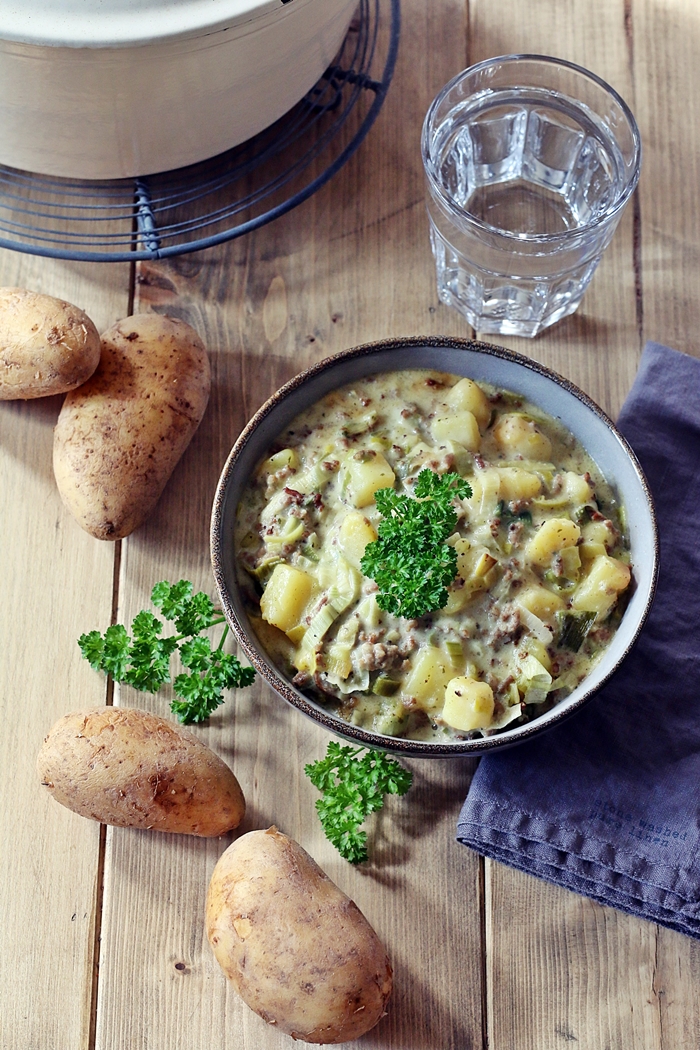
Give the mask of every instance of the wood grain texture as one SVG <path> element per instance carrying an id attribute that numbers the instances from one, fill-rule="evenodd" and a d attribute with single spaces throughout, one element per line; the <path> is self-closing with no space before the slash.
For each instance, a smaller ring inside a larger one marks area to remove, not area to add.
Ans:
<path id="1" fill-rule="evenodd" d="M 532 341 L 532 355 L 572 379 L 615 417 L 631 384 L 645 338 L 665 338 L 649 330 L 650 319 L 666 308 L 681 264 L 689 276 L 678 283 L 671 310 L 687 318 L 678 300 L 692 278 L 692 253 L 698 246 L 698 225 L 684 219 L 667 194 L 659 195 L 658 186 L 667 185 L 673 165 L 668 156 L 676 157 L 676 186 L 686 175 L 677 158 L 686 150 L 677 122 L 669 121 L 670 97 L 658 98 L 660 91 L 669 91 L 669 75 L 678 51 L 660 22 L 667 14 L 656 4 L 536 0 L 527 19 L 518 0 L 494 5 L 482 0 L 471 0 L 470 61 L 516 51 L 556 55 L 584 65 L 612 84 L 629 104 L 639 121 L 645 153 L 641 219 L 630 205 L 577 313 Z M 691 974 L 698 955 L 694 942 L 487 861 L 487 974 L 488 1034 L 493 1046 L 553 1050 L 568 1044 L 598 1049 L 632 1047 L 642 1050 L 697 1046 L 697 1018 Z M 683 233 L 684 249 L 667 267 L 652 269 L 646 259 L 661 251 L 655 224 Z M 667 138 L 663 162 L 647 127 L 661 122 Z M 692 136 L 688 148 L 691 171 L 698 142 Z M 686 82 L 688 65 L 675 64 L 676 76 Z M 507 340 L 509 346 L 527 353 L 525 340 Z M 668 956 L 660 963 L 659 944 L 669 943 Z M 687 329 L 680 349 L 689 349 L 690 333 Z M 651 219 L 650 187 L 657 203 Z M 643 24 L 653 11 L 656 22 Z M 640 263 L 638 240 L 645 254 Z M 677 78 L 676 91 L 686 91 Z M 680 954 L 684 964 L 672 966 Z"/>
<path id="2" fill-rule="evenodd" d="M 545 364 L 580 386 L 612 416 L 616 416 L 634 377 L 642 347 L 638 321 L 636 295 L 637 276 L 634 264 L 634 207 L 628 207 L 577 312 L 532 340 L 503 337 L 489 341 L 500 342 Z M 635 110 L 635 94 L 631 64 L 630 40 L 626 23 L 626 6 L 623 0 L 537 0 L 526 6 L 519 0 L 505 0 L 497 5 L 488 0 L 470 0 L 470 63 L 498 55 L 518 52 L 550 55 L 578 63 L 608 81 Z"/>
<path id="3" fill-rule="evenodd" d="M 696 84 L 700 15 L 696 0 L 404 0 L 400 61 L 386 104 L 361 150 L 322 191 L 273 224 L 214 250 L 136 267 L 134 309 L 180 316 L 198 329 L 210 351 L 214 383 L 209 410 L 147 524 L 121 544 L 117 585 L 119 619 L 126 623 L 144 606 L 157 580 L 186 578 L 210 592 L 209 517 L 214 490 L 227 453 L 247 419 L 282 383 L 311 362 L 359 343 L 405 334 L 472 334 L 460 316 L 437 301 L 418 144 L 424 112 L 440 86 L 470 62 L 514 50 L 547 53 L 578 61 L 611 82 L 632 106 L 641 128 L 645 153 L 641 184 L 578 312 L 533 341 L 498 339 L 574 380 L 614 416 L 630 387 L 645 338 L 658 339 L 698 356 L 700 220 L 696 189 L 700 164 L 700 89 Z M 39 787 L 33 766 L 45 730 L 66 710 L 106 701 L 106 683 L 82 661 L 75 642 L 80 632 L 110 623 L 115 548 L 83 534 L 59 503 L 51 471 L 51 434 L 61 400 L 0 404 L 0 526 L 3 544 L 0 602 L 0 714 L 0 1049 L 19 1050 L 281 1050 L 293 1044 L 248 1010 L 225 982 L 204 934 L 204 902 L 209 876 L 230 839 L 210 840 L 108 828 L 101 851 L 99 826 L 62 809 Z M 314 811 L 315 790 L 300 770 L 325 752 L 328 736 L 258 683 L 232 697 L 198 733 L 233 767 L 249 802 L 243 831 L 275 824 L 302 844 L 372 921 L 395 965 L 395 988 L 387 1017 L 356 1045 L 375 1050 L 692 1050 L 700 1046 L 700 944 L 480 858 L 454 842 L 457 816 L 475 763 L 412 761 L 415 783 L 407 799 L 392 799 L 370 825 L 372 862 L 354 870 L 326 842 Z M 103 330 L 130 310 L 130 267 L 65 263 L 0 251 L 0 284 L 21 285 L 77 302 Z M 123 688 L 114 700 L 167 715 L 168 694 L 151 698 Z"/>
<path id="4" fill-rule="evenodd" d="M 40 785 L 35 768 L 36 754 L 47 731 L 62 714 L 76 708 L 105 703 L 105 684 L 81 658 L 76 639 L 97 622 L 110 622 L 114 546 L 97 543 L 81 530 L 61 504 L 52 472 L 52 432 L 62 400 L 61 396 L 25 402 L 0 403 L 0 534 L 2 538 L 0 597 L 2 652 L 0 659 L 0 773 L 0 1046 L 5 1050 L 60 1050 L 87 1047 L 89 1041 L 98 876 L 99 825 L 80 819 L 54 802 Z M 0 255 L 0 284 L 26 287 L 76 302 L 102 328 L 128 309 L 128 267 L 105 268 L 98 281 L 89 268 L 71 264 L 51 264 L 4 251 Z"/>
<path id="5" fill-rule="evenodd" d="M 535 1045 L 540 1050 L 559 1050 L 567 1044 L 595 1049 L 633 1047 L 647 1050 L 662 1048 L 658 997 L 654 989 L 656 926 L 599 906 L 588 899 L 487 861 L 487 986 L 489 1035 L 493 1046 L 522 1049 Z"/>
<path id="6" fill-rule="evenodd" d="M 700 295 L 697 288 L 700 269 L 700 205 L 696 189 L 700 175 L 700 87 L 694 70 L 700 45 L 700 8 L 677 0 L 642 0 L 631 8 L 630 24 L 638 119 L 645 153 L 639 191 L 641 214 L 641 260 L 644 338 L 655 340 L 692 355 L 700 357 Z M 697 992 L 700 973 L 700 944 L 660 927 L 655 956 L 654 991 L 659 1003 L 660 1046 L 665 1050 L 700 1046 L 700 999 Z"/>
<path id="7" fill-rule="evenodd" d="M 422 116 L 435 90 L 464 63 L 466 32 L 464 5 L 448 4 L 438 20 L 417 0 L 405 4 L 402 52 L 392 91 L 365 146 L 330 184 L 294 212 L 245 238 L 192 258 L 138 267 L 135 310 L 152 309 L 182 317 L 197 328 L 211 351 L 214 390 L 207 415 L 148 524 L 123 543 L 119 617 L 128 619 L 141 607 L 154 581 L 186 576 L 207 590 L 212 586 L 208 563 L 209 513 L 217 479 L 229 449 L 247 419 L 274 390 L 303 367 L 345 347 L 401 332 L 439 331 L 418 146 Z M 481 1042 L 481 962 L 478 859 L 454 843 L 454 823 L 473 769 L 473 763 L 416 763 L 411 802 L 394 799 L 372 825 L 372 862 L 358 871 L 343 861 L 325 839 L 313 808 L 317 793 L 303 773 L 303 765 L 323 755 L 328 737 L 259 683 L 231 699 L 199 733 L 233 766 L 249 806 L 242 831 L 275 825 L 299 841 L 364 912 L 386 946 L 395 969 L 395 988 L 388 1014 L 361 1042 L 365 1047 L 461 1050 Z M 238 1050 L 287 1047 L 290 1040 L 252 1014 L 227 984 L 204 938 L 204 898 L 213 866 L 229 840 L 195 843 L 110 829 L 107 842 L 96 1047 L 130 1046 L 130 1050 L 167 1050 L 174 1045 Z M 166 700 L 137 697 L 125 688 L 116 699 L 163 711 Z M 459 331 L 459 318 L 445 317 L 450 330 Z"/>
<path id="8" fill-rule="evenodd" d="M 641 259 L 644 288 L 644 336 L 696 356 L 700 356 L 700 296 L 697 289 L 700 270 L 700 200 L 697 190 L 700 178 L 700 87 L 695 71 L 700 43 L 700 9 L 697 4 L 671 0 L 642 0 L 632 6 L 631 16 L 637 113 L 645 152 L 639 190 L 642 220 Z"/>

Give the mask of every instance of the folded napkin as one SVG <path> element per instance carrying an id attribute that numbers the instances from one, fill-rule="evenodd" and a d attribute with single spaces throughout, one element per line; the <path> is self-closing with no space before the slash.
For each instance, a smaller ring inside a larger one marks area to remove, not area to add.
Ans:
<path id="1" fill-rule="evenodd" d="M 661 548 L 659 583 L 653 608 L 635 647 L 613 679 L 578 714 L 534 740 L 481 761 L 459 817 L 457 840 L 485 855 L 619 909 L 700 939 L 700 361 L 654 343 L 647 343 L 635 382 L 621 413 L 618 425 L 636 452 L 655 496 Z"/>

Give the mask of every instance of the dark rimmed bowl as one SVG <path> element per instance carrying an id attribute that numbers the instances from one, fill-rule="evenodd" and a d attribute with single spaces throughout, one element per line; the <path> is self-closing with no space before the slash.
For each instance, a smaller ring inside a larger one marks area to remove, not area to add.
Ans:
<path id="1" fill-rule="evenodd" d="M 639 463 L 630 446 L 604 412 L 576 386 L 545 367 L 507 349 L 476 341 L 437 337 L 396 338 L 360 346 L 320 362 L 289 381 L 260 408 L 240 434 L 223 469 L 214 500 L 211 524 L 211 552 L 214 575 L 224 613 L 246 656 L 274 690 L 290 704 L 333 733 L 355 743 L 410 756 L 439 757 L 484 753 L 512 746 L 554 726 L 581 708 L 618 668 L 634 644 L 651 607 L 658 573 L 658 535 L 651 494 Z M 529 723 L 484 738 L 436 742 L 388 737 L 348 724 L 299 691 L 276 667 L 252 630 L 237 581 L 233 541 L 236 510 L 248 480 L 268 448 L 298 413 L 336 388 L 374 373 L 419 368 L 433 369 L 486 382 L 519 393 L 562 422 L 584 446 L 625 505 L 635 585 L 618 630 L 595 668 L 567 698 Z"/>

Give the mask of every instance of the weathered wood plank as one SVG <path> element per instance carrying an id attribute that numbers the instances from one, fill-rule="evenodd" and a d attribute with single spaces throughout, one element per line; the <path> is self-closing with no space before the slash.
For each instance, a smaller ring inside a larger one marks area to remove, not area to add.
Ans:
<path id="1" fill-rule="evenodd" d="M 700 206 L 696 190 L 700 167 L 700 89 L 695 72 L 700 34 L 697 6 L 677 0 L 640 0 L 632 7 L 631 32 L 633 48 L 636 108 L 644 150 L 643 172 L 640 182 L 641 238 L 641 271 L 643 291 L 643 336 L 700 357 L 700 299 L 696 285 L 700 264 Z M 660 927 L 655 961 L 654 992 L 658 996 L 662 1050 L 691 1049 L 700 1045 L 700 1003 L 697 992 L 700 973 L 700 945 L 695 941 Z"/>
<path id="2" fill-rule="evenodd" d="M 644 336 L 699 357 L 700 300 L 696 277 L 700 269 L 700 201 L 696 190 L 700 176 L 700 90 L 695 73 L 700 33 L 696 4 L 679 0 L 639 0 L 633 5 L 631 22 L 637 114 L 642 135 L 644 154 L 640 191 L 642 224 L 641 237 L 641 264 L 644 292 Z"/>
<path id="3" fill-rule="evenodd" d="M 135 309 L 169 312 L 194 324 L 210 346 L 215 382 L 208 414 L 148 524 L 122 545 L 118 616 L 126 621 L 145 605 L 154 581 L 186 577 L 209 591 L 208 512 L 221 465 L 240 428 L 265 398 L 304 365 L 359 342 L 406 333 L 470 334 L 460 316 L 438 303 L 429 246 L 418 142 L 424 113 L 435 92 L 468 62 L 510 51 L 550 52 L 581 63 L 610 81 L 630 103 L 641 126 L 645 155 L 637 215 L 629 208 L 578 313 L 533 341 L 499 339 L 567 375 L 615 415 L 632 381 L 643 340 L 652 337 L 697 355 L 698 308 L 694 285 L 699 260 L 696 186 L 700 152 L 700 102 L 694 76 L 700 24 L 691 0 L 442 0 L 439 5 L 403 0 L 404 33 L 396 78 L 383 112 L 362 149 L 333 181 L 296 211 L 256 234 L 209 252 L 139 267 Z M 302 843 L 372 920 L 395 962 L 396 986 L 389 1014 L 361 1044 L 383 1050 L 490 1047 L 495 1050 L 554 1050 L 570 1044 L 597 1050 L 694 1050 L 700 1043 L 700 950 L 697 943 L 491 863 L 454 844 L 455 821 L 474 765 L 413 762 L 416 784 L 406 800 L 393 800 L 372 826 L 374 861 L 360 872 L 345 864 L 324 839 L 312 807 L 317 793 L 299 771 L 324 751 L 328 737 L 259 684 L 227 702 L 200 734 L 233 765 L 249 800 L 244 830 L 276 823 Z M 2 533 L 0 700 L 4 729 L 0 750 L 0 1042 L 3 1050 L 92 1050 L 94 947 L 100 915 L 99 828 L 58 807 L 37 784 L 33 761 L 45 731 L 64 710 L 105 702 L 105 682 L 81 660 L 74 641 L 81 632 L 110 622 L 114 549 L 85 536 L 60 505 L 51 473 L 51 433 L 61 399 L 40 402 L 0 404 L 0 526 Z M 228 987 L 204 939 L 203 904 L 210 872 L 229 839 L 209 842 L 112 829 L 107 832 L 96 1047 L 136 1050 L 280 1050 L 290 1044 L 245 1008 Z M 0 252 L 0 284 L 19 284 L 70 299 L 84 307 L 102 329 L 128 311 L 129 267 L 70 264 Z M 124 690 L 115 699 L 167 713 L 167 701 Z M 38 925 L 42 950 L 27 949 Z M 481 916 L 488 954 L 482 963 Z"/>
<path id="4" fill-rule="evenodd" d="M 661 1045 L 662 1027 L 654 981 L 657 928 L 496 864 L 487 862 L 487 985 L 489 1037 L 493 1046 L 553 1050 L 567 1043 L 595 1048 L 631 1046 L 653 1050 Z M 635 263 L 635 208 L 629 207 L 578 312 L 533 341 L 505 340 L 509 345 L 538 359 L 574 380 L 615 416 L 634 377 L 642 343 L 637 295 L 640 278 Z M 500 53 L 524 52 L 548 54 L 578 62 L 604 78 L 618 90 L 634 111 L 638 108 L 632 61 L 632 39 L 629 5 L 623 3 L 540 0 L 532 6 L 515 0 L 497 5 L 471 0 L 470 57 L 472 61 Z"/>
<path id="5" fill-rule="evenodd" d="M 61 396 L 31 401 L 0 403 L 0 532 L 2 539 L 0 586 L 0 715 L 4 729 L 0 741 L 0 1001 L 0 1044 L 4 1050 L 59 1050 L 87 1048 L 90 1032 L 98 872 L 99 826 L 75 816 L 56 804 L 38 782 L 34 763 L 41 742 L 54 721 L 69 710 L 105 703 L 105 683 L 82 661 L 76 642 L 79 635 L 98 621 L 110 621 L 114 547 L 95 541 L 81 530 L 60 502 L 52 472 L 52 431 L 62 400 Z M 129 274 L 127 266 L 93 268 L 0 252 L 0 284 L 27 287 L 76 302 L 103 328 L 128 310 Z"/>
<path id="6" fill-rule="evenodd" d="M 634 208 L 629 206 L 577 312 L 531 340 L 509 338 L 493 339 L 536 359 L 569 378 L 597 400 L 605 410 L 615 416 L 634 377 L 641 349 L 636 296 L 637 277 L 634 265 Z M 470 63 L 501 54 L 518 53 L 545 54 L 573 61 L 601 76 L 622 95 L 634 111 L 635 101 L 631 67 L 630 40 L 626 25 L 626 6 L 623 1 L 539 0 L 533 4 L 510 0 L 496 5 L 485 0 L 470 0 Z"/>
<path id="7" fill-rule="evenodd" d="M 132 617 L 157 579 L 189 576 L 198 587 L 211 588 L 208 553 L 209 508 L 224 458 L 243 424 L 268 395 L 304 366 L 344 347 L 389 335 L 460 329 L 459 318 L 438 317 L 424 206 L 419 141 L 422 118 L 432 95 L 464 62 L 466 32 L 464 3 L 445 3 L 439 19 L 418 0 L 404 3 L 404 30 L 399 67 L 385 107 L 362 149 L 331 183 L 294 212 L 250 236 L 192 258 L 139 268 L 136 308 L 175 313 L 199 328 L 211 352 L 215 379 L 208 414 L 148 524 L 123 544 L 120 617 Z M 410 800 L 395 800 L 373 827 L 373 862 L 357 871 L 340 858 L 324 838 L 313 807 L 317 793 L 302 773 L 303 764 L 323 755 L 328 737 L 259 684 L 228 702 L 201 733 L 232 765 L 250 803 L 243 830 L 276 825 L 299 840 L 367 915 L 386 944 L 396 970 L 396 991 L 389 1014 L 362 1042 L 368 1047 L 463 1049 L 481 1042 L 479 860 L 454 844 L 455 820 L 472 771 L 471 763 L 414 763 L 416 782 Z M 209 876 L 227 842 L 190 842 L 115 830 L 108 836 L 97 1045 L 102 1050 L 118 1045 L 161 1050 L 177 1045 L 258 1050 L 287 1047 L 289 1040 L 249 1012 L 227 985 L 205 941 L 203 907 Z M 122 691 L 118 700 L 166 711 L 167 703 Z"/>

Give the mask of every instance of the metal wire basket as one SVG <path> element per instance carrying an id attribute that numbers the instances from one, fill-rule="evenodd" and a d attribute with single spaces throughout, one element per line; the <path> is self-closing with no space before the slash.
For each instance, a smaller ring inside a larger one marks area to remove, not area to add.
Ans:
<path id="1" fill-rule="evenodd" d="M 275 124 L 247 142 L 212 159 L 182 169 L 133 179 L 98 181 L 53 178 L 0 166 L 0 247 L 48 257 L 86 261 L 130 261 L 161 258 L 191 252 L 238 237 L 282 215 L 304 201 L 329 180 L 357 150 L 378 115 L 393 76 L 400 32 L 400 0 L 362 0 L 338 57 L 303 100 Z"/>

